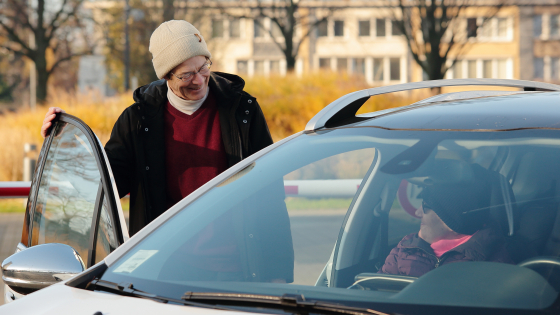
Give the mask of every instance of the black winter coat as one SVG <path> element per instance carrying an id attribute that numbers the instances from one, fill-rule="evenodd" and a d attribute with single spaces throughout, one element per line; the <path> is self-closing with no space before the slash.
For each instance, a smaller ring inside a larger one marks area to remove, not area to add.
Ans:
<path id="1" fill-rule="evenodd" d="M 166 192 L 164 132 L 164 114 L 167 101 L 167 86 L 165 80 L 159 80 L 138 88 L 134 93 L 135 103 L 124 111 L 115 124 L 105 148 L 117 185 L 120 198 L 130 193 L 130 235 L 134 234 L 166 210 Z M 212 71 L 209 82 L 210 92 L 216 97 L 223 142 L 229 167 L 237 163 L 248 156 L 273 143 L 269 130 L 260 107 L 255 98 L 243 91 L 244 81 L 235 75 Z"/>

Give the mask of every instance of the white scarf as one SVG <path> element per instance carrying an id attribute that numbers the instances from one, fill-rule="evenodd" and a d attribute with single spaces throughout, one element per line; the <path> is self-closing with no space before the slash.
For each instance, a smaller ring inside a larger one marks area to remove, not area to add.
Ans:
<path id="1" fill-rule="evenodd" d="M 183 113 L 188 115 L 192 115 L 195 111 L 199 109 L 207 98 L 209 93 L 209 87 L 207 87 L 205 96 L 199 100 L 186 100 L 178 96 L 172 91 L 167 82 L 166 82 L 168 89 L 167 96 L 168 100 L 173 107 Z"/>

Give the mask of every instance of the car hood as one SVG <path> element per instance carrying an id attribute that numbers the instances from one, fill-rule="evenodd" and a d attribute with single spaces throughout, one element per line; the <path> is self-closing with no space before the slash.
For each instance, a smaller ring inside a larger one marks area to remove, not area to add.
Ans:
<path id="1" fill-rule="evenodd" d="M 60 283 L 38 291 L 15 301 L 0 307 L 0 315 L 15 315 L 19 314 L 32 315 L 59 315 L 63 314 L 82 315 L 92 315 L 97 312 L 101 312 L 102 315 L 131 314 L 163 314 L 170 315 L 179 314 L 200 315 L 215 315 L 226 312 L 221 310 L 215 310 L 189 306 L 175 305 L 161 303 L 146 299 L 136 298 L 101 292 L 96 292 L 74 288 L 68 286 Z M 227 311 L 229 315 L 241 314 L 245 315 L 248 313 Z"/>

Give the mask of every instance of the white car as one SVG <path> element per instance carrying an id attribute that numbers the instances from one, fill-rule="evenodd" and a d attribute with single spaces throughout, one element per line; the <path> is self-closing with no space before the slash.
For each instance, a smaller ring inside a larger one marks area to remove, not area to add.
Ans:
<path id="1" fill-rule="evenodd" d="M 455 314 L 560 314 L 560 86 L 530 81 L 475 79 L 421 82 L 362 90 L 345 96 L 325 108 L 308 123 L 306 129 L 244 159 L 179 202 L 129 239 L 110 167 L 101 144 L 87 126 L 77 118 L 62 114 L 44 143 L 31 189 L 19 251 L 1 264 L 8 303 L 0 308 L 0 314 L 171 314 L 231 312 L 318 314 Z M 439 95 L 408 106 L 356 116 L 358 109 L 372 96 L 405 90 L 462 85 L 516 86 L 520 91 L 471 91 Z M 435 224 L 447 234 L 435 234 Z"/>

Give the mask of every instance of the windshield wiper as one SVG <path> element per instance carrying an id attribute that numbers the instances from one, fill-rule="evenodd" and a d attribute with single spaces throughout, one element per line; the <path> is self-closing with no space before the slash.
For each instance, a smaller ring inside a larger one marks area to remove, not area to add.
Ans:
<path id="1" fill-rule="evenodd" d="M 176 299 L 167 297 L 159 296 L 155 294 L 149 293 L 141 290 L 135 289 L 132 283 L 122 283 L 118 284 L 113 282 L 99 279 L 94 279 L 85 287 L 90 290 L 97 289 L 103 289 L 114 293 L 126 295 L 135 297 L 142 298 L 150 299 L 157 302 L 167 303 L 169 302 L 186 305 L 193 306 L 215 309 L 224 310 L 234 310 L 236 309 L 214 306 L 210 305 L 206 303 L 199 303 L 192 301 L 188 301 L 181 299 Z"/>
<path id="2" fill-rule="evenodd" d="M 248 303 L 270 307 L 278 308 L 286 310 L 286 308 L 313 311 L 321 311 L 324 313 L 330 313 L 356 315 L 369 315 L 373 314 L 378 315 L 387 315 L 389 314 L 366 308 L 353 307 L 337 304 L 313 300 L 306 300 L 303 294 L 285 294 L 281 296 L 253 294 L 234 293 L 196 292 L 189 292 L 184 293 L 182 300 L 193 301 L 204 301 L 208 303 L 222 304 L 224 303 L 236 305 L 245 305 Z"/>

